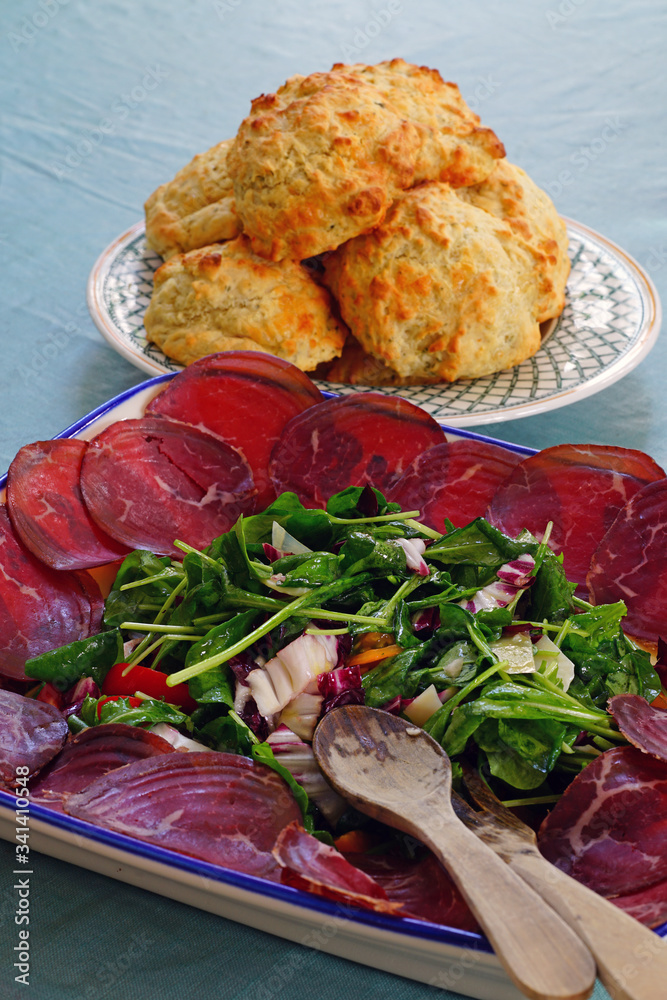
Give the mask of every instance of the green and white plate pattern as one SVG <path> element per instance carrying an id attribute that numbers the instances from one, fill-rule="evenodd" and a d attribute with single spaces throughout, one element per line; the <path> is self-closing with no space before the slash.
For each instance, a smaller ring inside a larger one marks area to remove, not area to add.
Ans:
<path id="1" fill-rule="evenodd" d="M 567 300 L 564 312 L 544 335 L 541 349 L 530 359 L 516 367 L 485 378 L 435 385 L 374 389 L 407 398 L 424 408 L 442 423 L 460 427 L 535 415 L 574 402 L 600 391 L 630 372 L 650 352 L 660 329 L 661 307 L 654 285 L 636 261 L 609 240 L 580 223 L 567 219 L 572 269 L 567 288 Z M 146 340 L 143 319 L 152 291 L 153 275 L 162 260 L 146 247 L 143 223 L 138 223 L 108 246 L 95 264 L 88 280 L 87 299 L 93 320 L 112 347 L 133 364 L 153 375 L 182 369 L 180 365 L 165 356 L 160 349 Z M 365 387 L 319 382 L 321 388 L 342 394 L 366 391 Z"/>

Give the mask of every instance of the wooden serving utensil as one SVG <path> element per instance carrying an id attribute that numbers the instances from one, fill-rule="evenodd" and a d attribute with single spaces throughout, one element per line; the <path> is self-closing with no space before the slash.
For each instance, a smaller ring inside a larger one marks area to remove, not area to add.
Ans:
<path id="1" fill-rule="evenodd" d="M 538 850 L 535 832 L 523 823 L 495 797 L 476 771 L 464 764 L 463 772 L 466 789 L 481 812 L 472 809 L 456 793 L 452 796 L 453 806 L 459 818 L 504 860 L 575 930 L 590 949 L 597 963 L 599 977 L 613 1000 L 657 1000 L 667 994 L 667 942 L 618 907 L 552 865 Z"/>
<path id="2" fill-rule="evenodd" d="M 362 812 L 414 836 L 430 847 L 455 881 L 511 979 L 524 994 L 534 1000 L 584 1000 L 593 991 L 596 965 L 584 944 L 550 907 L 489 848 L 456 817 L 451 804 L 451 766 L 447 754 L 425 731 L 404 720 L 380 710 L 352 704 L 330 711 L 318 726 L 312 743 L 315 757 L 332 786 Z"/>

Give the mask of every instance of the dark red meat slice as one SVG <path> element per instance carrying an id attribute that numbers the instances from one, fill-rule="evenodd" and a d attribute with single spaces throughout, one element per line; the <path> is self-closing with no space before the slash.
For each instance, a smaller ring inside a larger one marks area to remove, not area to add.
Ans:
<path id="1" fill-rule="evenodd" d="M 382 886 L 391 901 L 403 904 L 402 915 L 472 931 L 480 930 L 478 924 L 457 888 L 446 871 L 430 851 L 417 858 L 411 859 L 395 854 L 368 855 L 355 853 L 346 855 L 350 862 L 365 872 Z"/>
<path id="2" fill-rule="evenodd" d="M 19 774 L 23 779 L 37 772 L 59 753 L 67 739 L 68 727 L 64 718 L 56 707 L 13 692 L 0 689 L 0 782 L 9 787 L 17 786 L 17 768 L 27 768 L 28 772 Z"/>
<path id="3" fill-rule="evenodd" d="M 538 841 L 541 852 L 559 868 L 602 895 L 612 897 L 636 893 L 667 880 L 667 765 L 632 747 L 623 747 L 605 751 L 575 778 L 541 826 Z"/>
<path id="4" fill-rule="evenodd" d="M 84 792 L 63 796 L 64 812 L 99 826 L 187 855 L 240 872 L 276 881 L 280 880 L 281 869 L 271 853 L 280 831 L 289 823 L 300 818 L 300 810 L 287 786 L 273 770 L 234 753 L 196 752 L 167 754 L 133 762 L 93 781 Z"/>
<path id="5" fill-rule="evenodd" d="M 462 527 L 477 517 L 484 515 L 498 487 L 522 459 L 521 455 L 501 446 L 481 441 L 461 439 L 436 445 L 416 457 L 401 478 L 390 491 L 389 499 L 400 504 L 403 510 L 420 509 L 420 521 L 439 531 L 444 531 L 444 521 L 446 517 L 457 527 Z"/>
<path id="6" fill-rule="evenodd" d="M 122 558 L 129 550 L 102 531 L 92 519 L 83 502 L 80 487 L 80 469 L 88 443 L 75 439 L 57 439 L 30 444 L 21 448 L 10 465 L 7 478 L 7 505 L 14 528 L 26 547 L 43 562 L 54 569 L 82 569 L 98 566 Z"/>
<path id="7" fill-rule="evenodd" d="M 268 464 L 272 448 L 289 420 L 309 407 L 323 400 L 323 396 L 306 374 L 288 362 L 271 355 L 250 351 L 231 351 L 207 356 L 193 363 L 175 377 L 160 394 L 149 403 L 145 413 L 166 416 L 192 424 L 217 435 L 242 452 L 249 464 L 258 490 L 257 507 L 263 510 L 276 496 L 268 474 Z"/>
<path id="8" fill-rule="evenodd" d="M 294 491 L 305 505 L 324 508 L 330 495 L 349 486 L 373 485 L 385 494 L 398 481 L 416 455 L 445 440 L 444 431 L 426 411 L 399 397 L 369 392 L 331 399 L 310 408 L 290 421 L 272 452 L 269 468 L 276 492 Z"/>
<path id="9" fill-rule="evenodd" d="M 620 730 L 629 742 L 639 749 L 667 763 L 667 711 L 652 707 L 641 695 L 623 694 L 612 697 L 609 701 L 608 707 Z"/>
<path id="10" fill-rule="evenodd" d="M 0 505 L 0 675 L 25 680 L 24 664 L 27 659 L 75 640 L 85 638 L 97 630 L 102 604 L 100 592 L 94 580 L 86 573 L 78 574 L 50 569 L 24 548 L 14 532 L 4 505 Z"/>
<path id="11" fill-rule="evenodd" d="M 515 538 L 524 527 L 541 540 L 548 521 L 554 522 L 549 544 L 553 551 L 564 553 L 564 567 L 568 579 L 582 586 L 585 582 L 592 555 L 619 512 L 636 492 L 650 482 L 664 478 L 665 472 L 651 459 L 639 451 L 600 445 L 583 444 L 579 445 L 560 445 L 545 449 L 521 462 L 498 489 L 486 514 L 492 524 Z"/>
<path id="12" fill-rule="evenodd" d="M 592 556 L 587 582 L 591 602 L 595 604 L 624 601 L 628 610 L 624 625 L 625 630 L 633 636 L 655 642 L 667 629 L 667 479 L 647 485 L 636 493 L 620 513 L 600 542 Z"/>
<path id="13" fill-rule="evenodd" d="M 648 927 L 657 927 L 667 921 L 667 881 L 663 881 L 648 889 L 611 898 L 611 902 Z"/>
<path id="14" fill-rule="evenodd" d="M 240 514 L 254 511 L 255 491 L 249 466 L 239 451 L 215 437 L 196 428 L 161 416 L 115 422 L 91 441 L 82 463 L 81 488 L 85 502 L 94 520 L 115 539 L 134 548 L 147 548 L 159 553 L 182 555 L 172 542 L 177 538 L 201 549 L 231 527 Z"/>
<path id="15" fill-rule="evenodd" d="M 141 728 L 119 723 L 113 723 L 87 728 L 69 741 L 62 751 L 40 774 L 36 781 L 31 784 L 31 801 L 62 811 L 62 794 L 84 791 L 95 779 L 132 761 L 174 752 L 173 746 L 162 738 Z"/>
<path id="16" fill-rule="evenodd" d="M 401 904 L 389 902 L 385 891 L 371 878 L 346 860 L 344 856 L 333 847 L 321 842 L 306 832 L 296 821 L 286 826 L 279 836 L 274 849 L 274 855 L 282 869 L 282 882 L 297 888 L 362 908 L 387 913 L 401 912 Z"/>

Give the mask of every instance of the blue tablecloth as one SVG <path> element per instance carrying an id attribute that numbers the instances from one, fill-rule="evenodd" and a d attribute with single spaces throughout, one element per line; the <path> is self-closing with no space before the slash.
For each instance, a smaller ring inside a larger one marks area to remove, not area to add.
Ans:
<path id="1" fill-rule="evenodd" d="M 465 4 L 430 0 L 333 0 L 328 4 L 288 0 L 201 0 L 178 4 L 155 0 L 25 0 L 3 4 L 0 149 L 0 316 L 3 360 L 0 375 L 0 467 L 6 467 L 20 445 L 49 437 L 106 399 L 146 378 L 111 350 L 96 331 L 85 306 L 85 283 L 100 250 L 140 217 L 145 197 L 194 155 L 235 132 L 253 97 L 273 90 L 292 74 L 327 69 L 333 61 L 378 61 L 395 55 L 440 69 L 504 141 L 509 156 L 550 192 L 562 213 L 593 227 L 622 246 L 646 268 L 667 300 L 665 7 L 652 0 L 515 0 L 510 5 L 478 0 Z M 275 976 L 299 947 L 39 855 L 33 880 L 34 948 L 29 995 L 39 1000 L 96 996 L 105 998 L 250 997 L 263 985 L 273 998 L 365 996 L 403 1000 L 446 993 L 311 951 L 289 977 Z M 594 441 L 643 449 L 667 465 L 667 342 L 659 339 L 650 356 L 623 380 L 595 396 L 543 415 L 477 429 L 536 448 L 567 441 Z M 0 996 L 28 995 L 12 975 L 11 849 L 2 844 Z"/>

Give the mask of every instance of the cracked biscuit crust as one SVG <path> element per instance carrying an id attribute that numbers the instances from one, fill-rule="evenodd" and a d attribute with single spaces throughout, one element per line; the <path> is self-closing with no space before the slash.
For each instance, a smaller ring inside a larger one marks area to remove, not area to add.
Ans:
<path id="1" fill-rule="evenodd" d="M 466 104 L 456 84 L 444 81 L 437 70 L 411 64 L 399 58 L 374 65 L 357 64 L 350 66 L 336 64 L 333 68 L 355 73 L 372 83 L 398 110 L 402 116 L 426 127 L 415 173 L 415 182 L 434 180 L 448 182 L 453 188 L 480 183 L 492 172 L 498 159 L 505 156 L 504 146 L 491 129 L 481 126 L 480 119 Z"/>
<path id="2" fill-rule="evenodd" d="M 405 119 L 377 88 L 358 74 L 339 71 L 292 77 L 275 94 L 263 95 L 253 101 L 250 115 L 242 122 L 229 157 L 229 169 L 234 181 L 237 210 L 255 253 L 272 260 L 303 259 L 327 251 L 379 224 L 396 194 L 414 183 L 417 159 L 424 140 L 425 127 Z"/>
<path id="3" fill-rule="evenodd" d="M 513 366 L 533 355 L 540 345 L 540 332 L 536 316 L 539 291 L 535 282 L 532 254 L 517 241 L 510 226 L 491 214 L 461 200 L 449 185 L 429 182 L 399 196 L 380 227 L 347 243 L 325 260 L 326 281 L 339 302 L 342 317 L 366 352 L 380 359 L 403 379 L 453 381 L 459 378 L 476 378 Z"/>
<path id="4" fill-rule="evenodd" d="M 227 169 L 227 157 L 233 140 L 225 140 L 193 158 L 171 181 L 162 185 L 147 199 L 145 206 L 147 243 L 166 260 L 175 254 L 235 238 L 240 232 L 240 224 L 235 206 L 233 184 Z"/>
<path id="5" fill-rule="evenodd" d="M 570 270 L 567 230 L 549 196 L 519 167 L 501 159 L 487 179 L 480 184 L 457 191 L 457 195 L 471 204 L 507 222 L 518 240 L 529 250 L 533 258 L 535 277 L 539 290 L 537 318 L 540 322 L 559 316 L 565 306 L 565 289 Z"/>
<path id="6" fill-rule="evenodd" d="M 251 253 L 248 239 L 243 234 L 234 240 L 173 257 L 159 268 L 155 275 L 153 296 L 144 320 L 148 340 L 154 342 L 170 357 L 185 365 L 210 353 L 232 350 L 256 350 L 274 354 L 307 371 L 340 355 L 347 331 L 331 310 L 331 301 L 328 291 L 316 283 L 302 264 L 292 261 L 268 262 Z"/>

